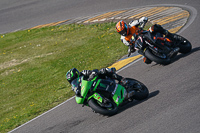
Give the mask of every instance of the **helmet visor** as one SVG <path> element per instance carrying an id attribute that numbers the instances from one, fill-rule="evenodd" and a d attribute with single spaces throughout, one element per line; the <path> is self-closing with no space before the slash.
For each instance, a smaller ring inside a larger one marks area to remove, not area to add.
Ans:
<path id="1" fill-rule="evenodd" d="M 127 30 L 128 28 L 126 23 L 124 26 L 124 29 L 118 33 L 122 34 L 120 35 L 126 36 L 127 34 Z"/>

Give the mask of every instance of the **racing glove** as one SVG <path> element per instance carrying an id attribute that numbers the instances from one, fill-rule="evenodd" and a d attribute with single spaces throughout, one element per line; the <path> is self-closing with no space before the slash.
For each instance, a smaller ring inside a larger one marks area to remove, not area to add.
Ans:
<path id="1" fill-rule="evenodd" d="M 91 70 L 83 70 L 81 73 L 85 76 L 89 76 L 92 72 Z"/>
<path id="2" fill-rule="evenodd" d="M 129 45 L 128 53 L 134 53 L 136 50 L 133 45 Z"/>
<path id="3" fill-rule="evenodd" d="M 93 71 L 89 76 L 88 81 L 90 81 L 95 78 L 98 74 L 96 71 Z"/>

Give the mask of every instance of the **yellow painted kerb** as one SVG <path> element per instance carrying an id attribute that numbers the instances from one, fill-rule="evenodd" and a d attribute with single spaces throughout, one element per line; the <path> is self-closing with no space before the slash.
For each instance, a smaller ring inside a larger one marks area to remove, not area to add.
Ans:
<path id="1" fill-rule="evenodd" d="M 55 26 L 62 23 L 69 21 L 69 18 L 68 20 L 60 21 L 46 24 L 40 25 L 30 28 L 31 29 L 41 28 L 49 26 Z"/>
<path id="2" fill-rule="evenodd" d="M 136 60 L 141 57 L 142 57 L 142 55 L 139 55 L 132 57 L 119 61 L 108 67 L 109 68 L 115 67 L 116 69 L 117 70 L 118 70 L 132 62 Z"/>
<path id="3" fill-rule="evenodd" d="M 174 7 L 155 7 L 153 8 L 148 10 L 137 14 L 130 17 L 129 18 L 129 19 L 132 18 L 138 19 L 144 16 L 147 17 L 151 16 L 160 12 L 171 9 L 172 8 Z"/>
<path id="4" fill-rule="evenodd" d="M 109 18 L 124 12 L 127 10 L 121 10 L 123 11 L 118 11 L 108 12 L 104 14 L 91 18 L 83 22 L 84 23 L 91 22 L 95 20 L 99 20 L 98 21 L 102 19 Z"/>

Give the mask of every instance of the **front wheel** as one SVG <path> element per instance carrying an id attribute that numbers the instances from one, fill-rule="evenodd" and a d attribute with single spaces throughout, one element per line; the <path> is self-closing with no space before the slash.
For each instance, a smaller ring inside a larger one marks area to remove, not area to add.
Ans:
<path id="1" fill-rule="evenodd" d="M 149 59 L 159 64 L 167 65 L 168 64 L 171 62 L 170 58 L 169 58 L 164 54 L 158 54 L 154 52 L 149 49 L 146 49 L 144 55 Z"/>
<path id="2" fill-rule="evenodd" d="M 177 37 L 182 39 L 179 41 L 181 41 L 179 45 L 177 46 L 180 48 L 179 52 L 185 54 L 190 52 L 192 48 L 192 46 L 190 42 L 188 40 L 181 36 L 176 34 L 176 36 L 179 36 Z"/>
<path id="3" fill-rule="evenodd" d="M 97 113 L 101 113 L 99 114 L 110 116 L 116 114 L 118 110 L 118 106 L 113 102 L 109 100 L 106 104 L 99 103 L 98 101 L 92 98 L 88 101 L 88 104 L 92 109 L 94 111 Z"/>
<path id="4" fill-rule="evenodd" d="M 141 82 L 134 79 L 129 78 L 125 78 L 129 81 L 130 87 L 130 89 L 135 90 L 135 95 L 134 93 L 133 99 L 138 100 L 142 100 L 146 99 L 149 95 L 149 91 L 147 87 L 142 83 Z"/>

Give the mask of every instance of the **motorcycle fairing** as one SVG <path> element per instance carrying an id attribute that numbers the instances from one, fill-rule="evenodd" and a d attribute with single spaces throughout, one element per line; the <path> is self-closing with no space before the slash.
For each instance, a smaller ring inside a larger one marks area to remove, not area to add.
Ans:
<path id="1" fill-rule="evenodd" d="M 114 91 L 112 92 L 113 96 L 113 98 L 114 102 L 118 105 L 117 106 L 122 103 L 127 94 L 126 89 L 122 86 L 120 84 L 116 84 Z"/>
<path id="2" fill-rule="evenodd" d="M 77 103 L 79 104 L 83 104 L 84 101 L 87 94 L 91 87 L 93 83 L 92 81 L 89 81 L 81 79 L 82 80 L 81 85 L 81 97 L 77 97 L 77 95 L 75 98 Z"/>
<path id="3" fill-rule="evenodd" d="M 101 95 L 97 93 L 94 93 L 93 95 L 88 98 L 88 100 L 92 98 L 93 98 L 100 102 L 101 104 L 103 101 L 103 99 Z"/>
<path id="4" fill-rule="evenodd" d="M 103 92 L 101 91 L 103 91 L 107 93 L 112 93 L 114 89 L 115 86 L 115 82 L 111 80 L 105 79 L 102 79 L 98 80 L 98 81 L 96 85 L 94 90 L 97 91 Z"/>

